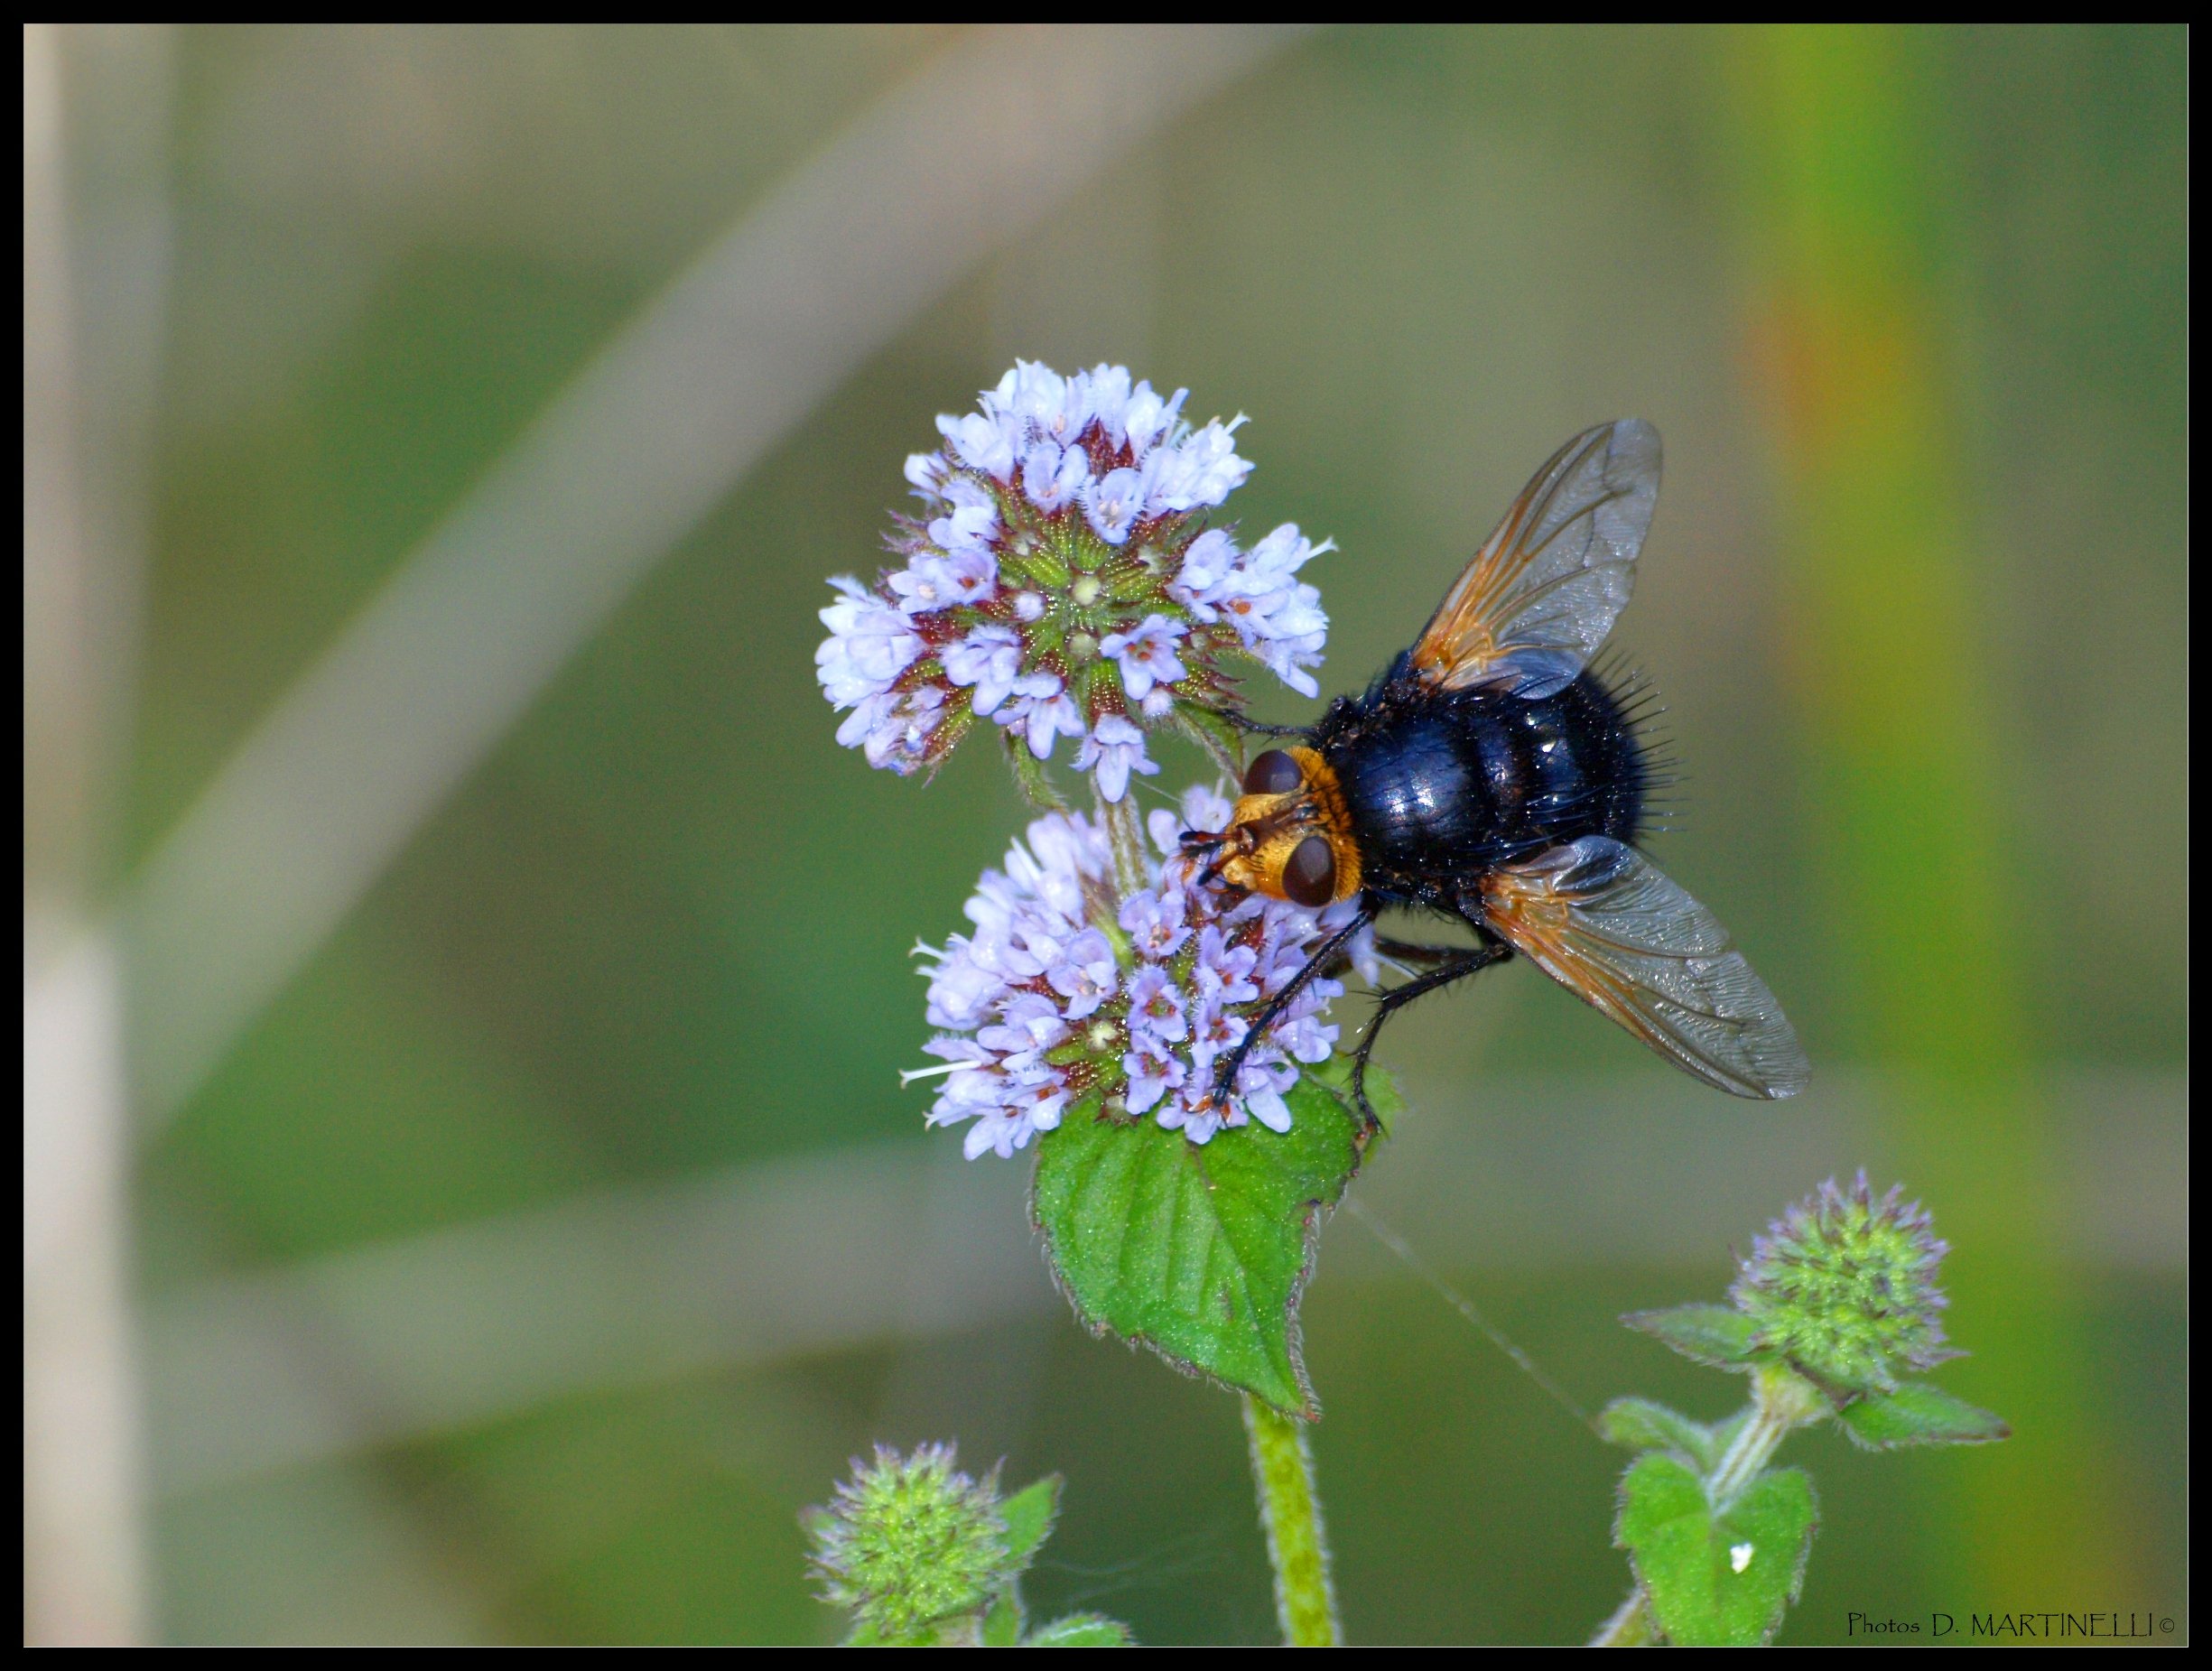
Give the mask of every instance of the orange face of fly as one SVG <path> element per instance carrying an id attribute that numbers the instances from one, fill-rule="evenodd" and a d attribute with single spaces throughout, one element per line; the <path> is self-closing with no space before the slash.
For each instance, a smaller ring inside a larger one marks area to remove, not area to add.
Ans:
<path id="1" fill-rule="evenodd" d="M 1359 893 L 1361 870 L 1358 852 L 1335 775 L 1317 751 L 1303 747 L 1264 751 L 1251 762 L 1227 831 L 1196 844 L 1215 849 L 1208 871 L 1237 887 L 1315 908 L 1349 898 Z"/>

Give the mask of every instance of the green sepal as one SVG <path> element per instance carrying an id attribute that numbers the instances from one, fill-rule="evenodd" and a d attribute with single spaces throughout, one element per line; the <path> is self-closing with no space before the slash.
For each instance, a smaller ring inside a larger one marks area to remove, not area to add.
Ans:
<path id="1" fill-rule="evenodd" d="M 1333 1089 L 1308 1069 L 1286 1093 L 1292 1129 L 1279 1135 L 1250 1120 L 1197 1146 L 1148 1118 L 1121 1125 L 1074 1109 L 1038 1141 L 1032 1207 L 1055 1277 L 1087 1328 L 1145 1345 L 1182 1370 L 1250 1392 L 1287 1415 L 1313 1420 L 1319 1410 L 1302 1362 L 1297 1306 L 1312 1268 L 1319 1230 L 1360 1163 L 1362 1122 Z"/>
<path id="2" fill-rule="evenodd" d="M 1670 1309 L 1628 1314 L 1620 1320 L 1627 1326 L 1646 1332 L 1692 1360 L 1715 1367 L 1739 1368 L 1752 1362 L 1756 1350 L 1756 1329 L 1752 1321 L 1728 1307 L 1708 1304 L 1692 1304 Z"/>
<path id="3" fill-rule="evenodd" d="M 1600 1414 L 1599 1424 L 1603 1436 L 1611 1443 L 1635 1450 L 1657 1451 L 1678 1453 L 1708 1473 L 1716 1464 L 1719 1453 L 1712 1428 L 1657 1402 L 1638 1397 L 1622 1397 L 1610 1402 Z"/>
<path id="4" fill-rule="evenodd" d="M 1798 1592 L 1818 1516 L 1811 1482 L 1800 1470 L 1787 1469 L 1761 1473 L 1724 1511 L 1712 1510 L 1700 1473 L 1678 1457 L 1650 1452 L 1631 1465 L 1622 1479 L 1615 1544 L 1626 1551 L 1659 1627 L 1671 1643 L 1682 1646 L 1752 1646 L 1769 1641 Z"/>
<path id="5" fill-rule="evenodd" d="M 1881 1451 L 1929 1444 L 1987 1444 L 2009 1438 L 2012 1430 L 2003 1419 L 1927 1383 L 1901 1383 L 1894 1391 L 1857 1399 L 1839 1412 L 1839 1421 L 1854 1443 L 1865 1449 Z"/>
<path id="6" fill-rule="evenodd" d="M 1030 804 L 1042 810 L 1065 812 L 1067 804 L 1053 786 L 1046 774 L 1044 763 L 1034 755 L 1014 728 L 1000 728 L 1001 743 L 1020 792 Z"/>
<path id="7" fill-rule="evenodd" d="M 1040 1627 L 1021 1645 L 1030 1647 L 1084 1647 L 1120 1648 L 1134 1646 L 1133 1637 L 1126 1625 L 1097 1614 L 1073 1614 Z"/>

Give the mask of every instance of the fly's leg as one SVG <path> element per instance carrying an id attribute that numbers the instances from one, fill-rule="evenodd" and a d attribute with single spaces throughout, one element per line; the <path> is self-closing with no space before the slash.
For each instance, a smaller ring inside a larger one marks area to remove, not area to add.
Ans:
<path id="1" fill-rule="evenodd" d="M 1512 957 L 1512 947 L 1486 934 L 1483 942 L 1472 948 L 1456 949 L 1451 957 L 1429 971 L 1382 994 L 1377 1011 L 1366 1027 L 1352 1063 L 1352 1086 L 1354 1100 L 1370 1131 L 1381 1126 L 1365 1092 L 1364 1081 L 1371 1055 L 1383 1025 L 1389 1016 L 1417 998 Z M 1409 951 L 1436 952 L 1438 948 L 1406 948 Z"/>
<path id="2" fill-rule="evenodd" d="M 1192 704 L 1222 719 L 1241 732 L 1274 737 L 1307 738 L 1311 733 L 1311 728 L 1278 725 L 1256 721 L 1236 710 L 1203 704 Z"/>
<path id="3" fill-rule="evenodd" d="M 1380 938 L 1376 942 L 1376 951 L 1380 957 L 1399 962 L 1432 966 L 1464 956 L 1471 949 L 1461 945 L 1441 946 L 1425 945 Z"/>
<path id="4" fill-rule="evenodd" d="M 1317 947 L 1299 971 L 1269 1001 L 1216 1073 L 1211 1093 L 1217 1107 L 1227 1108 L 1230 1091 L 1250 1050 L 1263 1038 L 1282 1013 L 1315 978 L 1324 974 L 1353 937 L 1373 920 L 1364 911 Z"/>

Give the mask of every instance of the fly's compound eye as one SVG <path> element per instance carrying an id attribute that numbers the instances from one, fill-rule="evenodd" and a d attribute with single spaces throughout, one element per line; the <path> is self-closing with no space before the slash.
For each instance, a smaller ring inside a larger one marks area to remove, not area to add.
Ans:
<path id="1" fill-rule="evenodd" d="M 1279 749 L 1269 749 L 1253 759 L 1245 775 L 1242 788 L 1247 794 L 1279 795 L 1291 793 L 1302 785 L 1303 775 L 1297 764 L 1288 753 Z"/>
<path id="2" fill-rule="evenodd" d="M 1307 836 L 1296 845 L 1282 872 L 1282 892 L 1294 903 L 1313 909 L 1329 905 L 1334 890 L 1336 868 L 1333 849 L 1327 840 L 1319 836 Z"/>

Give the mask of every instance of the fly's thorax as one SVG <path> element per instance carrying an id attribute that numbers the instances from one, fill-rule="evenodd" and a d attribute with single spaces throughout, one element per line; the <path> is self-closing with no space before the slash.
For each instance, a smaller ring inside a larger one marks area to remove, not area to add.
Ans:
<path id="1" fill-rule="evenodd" d="M 1230 883 L 1254 892 L 1315 908 L 1350 898 L 1360 892 L 1362 865 L 1339 778 L 1320 752 L 1306 746 L 1279 750 L 1269 750 L 1255 759 L 1224 837 L 1217 869 Z"/>

